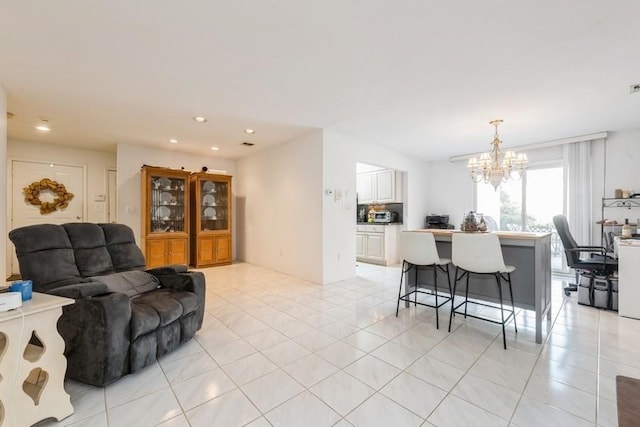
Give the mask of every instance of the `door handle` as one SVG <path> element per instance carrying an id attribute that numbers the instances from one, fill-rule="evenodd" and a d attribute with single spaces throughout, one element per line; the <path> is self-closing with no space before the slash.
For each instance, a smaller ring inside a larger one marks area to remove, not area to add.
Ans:
<path id="1" fill-rule="evenodd" d="M 82 218 L 79 216 L 77 216 L 76 219 L 79 220 Z"/>

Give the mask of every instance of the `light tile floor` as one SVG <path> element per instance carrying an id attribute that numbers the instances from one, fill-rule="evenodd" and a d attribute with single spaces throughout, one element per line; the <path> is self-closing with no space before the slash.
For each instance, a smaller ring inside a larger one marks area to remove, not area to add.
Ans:
<path id="1" fill-rule="evenodd" d="M 447 333 L 448 308 L 442 311 L 441 329 L 436 329 L 433 308 L 401 306 L 400 317 L 395 317 L 400 268 L 359 264 L 355 279 L 322 286 L 244 263 L 207 269 L 207 299 L 204 325 L 193 340 L 151 366 L 102 389 L 70 381 L 65 382 L 76 412 L 60 423 L 45 421 L 38 425 L 109 426 L 342 426 L 617 426 L 615 380 L 617 373 L 640 378 L 640 321 L 617 317 L 617 313 L 577 305 L 577 297 L 563 298 L 562 281 L 554 280 L 553 321 L 544 345 L 535 344 L 533 312 L 518 311 L 518 335 L 509 324 L 506 351 L 502 347 L 500 327 L 486 322 L 455 317 L 453 333 Z"/>

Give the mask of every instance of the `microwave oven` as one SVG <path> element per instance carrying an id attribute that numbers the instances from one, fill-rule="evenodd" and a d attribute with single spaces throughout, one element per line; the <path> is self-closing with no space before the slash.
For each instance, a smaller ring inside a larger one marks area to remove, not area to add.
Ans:
<path id="1" fill-rule="evenodd" d="M 397 220 L 397 213 L 389 211 L 376 211 L 374 217 L 374 223 L 389 223 L 396 222 Z"/>

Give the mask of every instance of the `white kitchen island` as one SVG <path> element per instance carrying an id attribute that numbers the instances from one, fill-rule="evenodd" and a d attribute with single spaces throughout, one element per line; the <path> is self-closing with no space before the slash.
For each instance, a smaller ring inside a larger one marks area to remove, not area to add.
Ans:
<path id="1" fill-rule="evenodd" d="M 500 240 L 505 263 L 516 267 L 515 271 L 511 274 L 513 287 L 513 297 L 517 307 L 534 311 L 535 315 L 536 343 L 543 343 L 543 321 L 546 316 L 547 323 L 551 317 L 551 233 L 513 232 L 502 232 L 492 232 L 497 234 Z M 494 277 L 474 275 L 471 279 L 474 283 L 473 290 L 469 292 L 469 297 L 485 301 L 498 302 L 498 296 Z M 451 258 L 451 235 L 461 231 L 455 230 L 423 229 L 415 232 L 429 232 L 434 235 L 440 257 Z M 430 283 L 429 271 L 424 270 L 419 272 L 418 283 Z M 407 276 L 405 294 L 415 283 L 414 274 Z M 449 268 L 452 282 L 455 268 Z M 461 286 L 457 291 L 464 292 L 465 287 Z M 446 277 L 441 280 L 437 280 L 441 283 L 446 283 Z"/>

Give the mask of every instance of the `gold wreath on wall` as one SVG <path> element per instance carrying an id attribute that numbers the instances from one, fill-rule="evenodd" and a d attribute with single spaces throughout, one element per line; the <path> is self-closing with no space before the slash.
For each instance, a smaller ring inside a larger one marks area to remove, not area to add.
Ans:
<path id="1" fill-rule="evenodd" d="M 25 201 L 32 205 L 39 206 L 40 212 L 42 214 L 47 214 L 55 211 L 58 209 L 63 209 L 67 207 L 69 202 L 74 196 L 73 194 L 68 192 L 63 184 L 57 182 L 47 178 L 44 178 L 38 182 L 34 182 L 27 187 L 23 188 L 23 192 L 25 195 Z M 39 197 L 42 191 L 49 191 L 55 194 L 56 196 L 52 202 L 41 201 Z"/>

